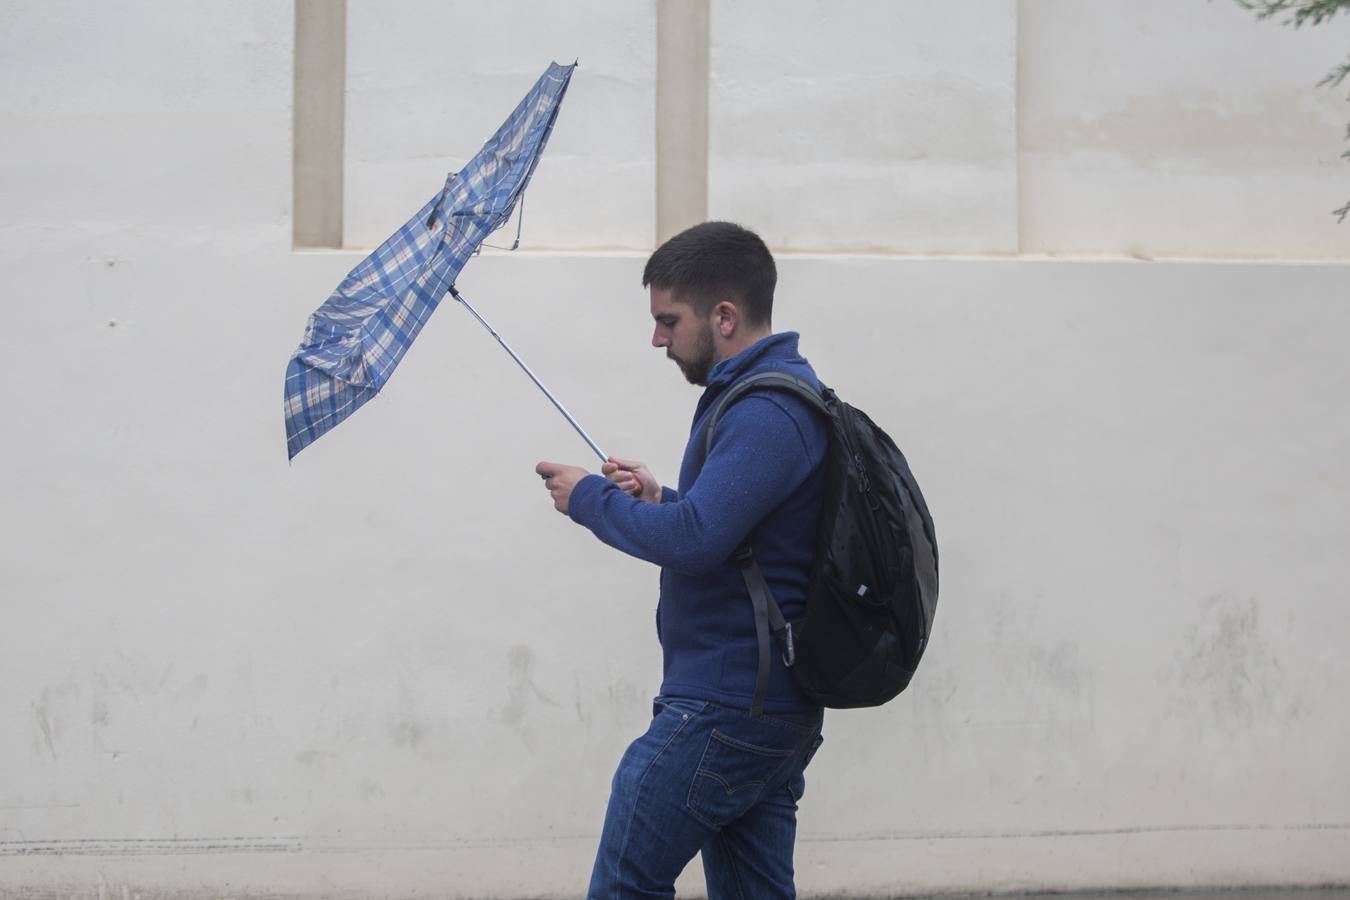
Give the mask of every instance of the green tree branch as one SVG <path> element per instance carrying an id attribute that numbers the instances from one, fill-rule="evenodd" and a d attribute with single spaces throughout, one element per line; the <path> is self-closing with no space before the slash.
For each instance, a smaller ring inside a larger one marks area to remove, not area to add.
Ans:
<path id="1" fill-rule="evenodd" d="M 1350 0 L 1234 0 L 1243 8 L 1256 13 L 1259 20 L 1280 16 L 1285 16 L 1282 24 L 1296 28 L 1306 25 L 1316 26 L 1330 20 L 1342 11 L 1350 14 Z M 1350 58 L 1332 70 L 1318 83 L 1318 87 L 1338 87 L 1350 74 Z M 1350 214 L 1350 201 L 1331 213 L 1337 216 L 1338 223 L 1342 223 Z M 1350 149 L 1340 155 L 1350 161 Z M 1350 141 L 1350 126 L 1347 126 L 1346 139 Z"/>

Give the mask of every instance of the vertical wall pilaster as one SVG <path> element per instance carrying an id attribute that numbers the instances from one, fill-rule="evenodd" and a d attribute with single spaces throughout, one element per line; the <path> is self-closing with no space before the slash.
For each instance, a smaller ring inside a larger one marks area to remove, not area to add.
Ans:
<path id="1" fill-rule="evenodd" d="M 341 247 L 343 236 L 344 128 L 347 0 L 295 0 L 295 49 L 293 131 L 293 242 L 296 247 Z"/>
<path id="2" fill-rule="evenodd" d="M 657 242 L 661 242 L 684 229 L 708 218 L 708 116 L 710 0 L 657 0 L 656 176 Z"/>

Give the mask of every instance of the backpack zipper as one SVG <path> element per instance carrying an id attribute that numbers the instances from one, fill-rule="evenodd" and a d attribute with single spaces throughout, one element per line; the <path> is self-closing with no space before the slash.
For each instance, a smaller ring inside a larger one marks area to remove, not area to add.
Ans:
<path id="1" fill-rule="evenodd" d="M 841 425 L 839 432 L 843 440 L 845 450 L 858 477 L 858 484 L 869 513 L 864 518 L 869 528 L 872 546 L 889 547 L 889 542 L 881 539 L 883 530 L 878 520 L 880 502 L 873 488 L 861 455 L 854 450 L 852 434 L 841 418 L 837 418 Z M 897 566 L 892 558 L 871 560 L 874 578 L 884 577 L 889 578 Z M 893 553 L 887 552 L 886 557 L 893 557 Z"/>

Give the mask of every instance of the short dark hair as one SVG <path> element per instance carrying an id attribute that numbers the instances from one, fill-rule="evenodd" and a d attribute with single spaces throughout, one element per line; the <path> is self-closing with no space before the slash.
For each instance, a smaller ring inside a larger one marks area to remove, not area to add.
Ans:
<path id="1" fill-rule="evenodd" d="M 773 297 L 776 281 L 776 268 L 772 255 L 760 237 L 742 226 L 726 221 L 710 221 L 692 227 L 667 240 L 650 256 L 643 273 L 642 284 L 672 291 L 675 299 L 689 303 L 701 314 L 707 314 L 717 302 L 732 295 L 750 325 L 768 325 L 771 320 Z"/>

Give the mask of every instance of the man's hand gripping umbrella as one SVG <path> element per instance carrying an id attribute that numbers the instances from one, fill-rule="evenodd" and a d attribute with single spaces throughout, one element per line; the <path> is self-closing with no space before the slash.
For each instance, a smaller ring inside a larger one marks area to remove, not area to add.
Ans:
<path id="1" fill-rule="evenodd" d="M 601 473 L 629 495 L 649 503 L 658 504 L 661 498 L 661 485 L 642 462 L 611 457 L 605 459 L 601 468 Z M 545 482 L 558 512 L 567 515 L 571 493 L 577 482 L 590 473 L 583 468 L 544 461 L 539 463 L 535 470 Z"/>

